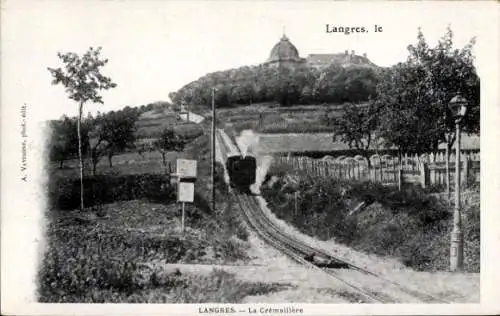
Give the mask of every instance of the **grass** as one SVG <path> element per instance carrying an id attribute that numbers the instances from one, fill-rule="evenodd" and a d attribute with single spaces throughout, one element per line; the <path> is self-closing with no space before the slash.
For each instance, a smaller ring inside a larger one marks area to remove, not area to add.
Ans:
<path id="1" fill-rule="evenodd" d="M 149 277 L 145 279 L 140 274 L 141 265 L 151 262 L 176 263 L 214 263 L 229 262 L 240 259 L 246 254 L 240 248 L 242 241 L 229 232 L 220 237 L 217 227 L 207 214 L 201 214 L 192 204 L 186 207 L 187 231 L 186 235 L 181 235 L 179 229 L 180 211 L 178 205 L 172 204 L 167 205 L 150 203 L 145 201 L 130 201 L 105 205 L 101 216 L 90 216 L 77 211 L 69 212 L 51 212 L 47 232 L 48 249 L 45 255 L 39 277 L 39 294 L 41 302 L 114 302 L 119 301 L 136 302 L 151 302 L 152 296 L 162 300 L 160 292 L 173 294 L 167 297 L 174 302 L 200 302 L 208 299 L 207 294 L 201 289 L 207 289 L 207 283 L 212 288 L 209 292 L 225 291 L 227 294 L 236 288 L 228 284 L 217 289 L 214 284 L 210 284 L 211 277 L 198 279 L 180 280 L 183 287 L 179 290 L 175 284 L 170 284 L 172 288 L 165 288 Z M 240 299 L 234 295 L 244 295 L 253 287 L 266 289 L 265 285 L 239 284 L 240 292 L 227 296 L 218 297 L 218 299 Z M 234 279 L 226 275 L 214 275 L 215 279 L 231 279 L 227 282 L 237 283 Z M 208 226 L 212 228 L 209 233 L 201 228 Z"/>
<path id="2" fill-rule="evenodd" d="M 431 196 L 425 191 L 416 187 L 409 187 L 401 191 L 396 189 L 369 182 L 355 182 L 339 181 L 324 177 L 309 177 L 296 174 L 291 177 L 298 183 L 291 183 L 284 170 L 271 168 L 269 175 L 277 177 L 277 181 L 271 186 L 264 185 L 261 191 L 272 211 L 279 217 L 293 225 L 306 234 L 322 239 L 333 239 L 357 250 L 378 255 L 399 258 L 402 263 L 417 270 L 426 271 L 447 270 L 449 263 L 449 240 L 452 216 L 448 206 L 441 200 Z M 463 221 L 465 245 L 465 267 L 467 272 L 478 272 L 480 255 L 480 212 L 478 203 L 465 204 Z M 366 206 L 357 212 L 351 212 L 363 201 Z M 479 197 L 479 189 L 475 194 Z"/>
<path id="3" fill-rule="evenodd" d="M 161 154 L 157 151 L 149 151 L 142 154 L 135 152 L 130 152 L 122 153 L 112 157 L 112 161 L 113 167 L 110 167 L 107 158 L 103 157 L 96 167 L 96 174 L 101 175 L 123 175 L 142 174 L 146 173 L 153 174 L 165 174 L 165 167 L 162 161 Z M 77 159 L 65 161 L 63 168 L 59 169 L 58 163 L 54 163 L 48 166 L 47 170 L 49 177 L 64 178 L 78 179 L 79 175 L 78 163 Z M 167 155 L 167 169 L 169 162 L 174 169 L 176 160 L 184 155 L 180 152 L 169 152 Z M 92 167 L 87 158 L 84 163 L 84 175 L 90 175 Z"/>
<path id="4" fill-rule="evenodd" d="M 337 115 L 338 106 L 332 106 L 328 107 L 322 106 L 274 107 L 271 105 L 265 105 L 258 104 L 249 106 L 227 109 L 220 109 L 217 113 L 218 120 L 226 123 L 237 133 L 246 129 L 251 129 L 257 132 L 268 133 L 283 133 L 328 132 L 332 131 L 332 128 L 326 124 L 325 119 L 326 115 Z"/>
<path id="5" fill-rule="evenodd" d="M 172 303 L 218 301 L 225 300 L 237 302 L 247 295 L 275 290 L 277 286 L 249 283 L 241 283 L 232 276 L 221 272 L 216 272 L 207 277 L 186 277 L 172 276 L 167 283 L 158 283 L 154 276 L 143 277 L 144 265 L 152 262 L 167 263 L 189 263 L 224 264 L 247 260 L 246 247 L 247 231 L 227 196 L 218 165 L 216 186 L 217 206 L 213 211 L 209 205 L 211 184 L 209 176 L 209 137 L 201 136 L 192 141 L 183 153 L 172 153 L 167 156 L 172 164 L 178 156 L 198 160 L 198 176 L 194 203 L 187 203 L 185 208 L 186 230 L 184 234 L 180 233 L 180 205 L 175 202 L 175 193 L 164 173 L 160 154 L 145 153 L 143 158 L 136 153 L 125 153 L 114 158 L 112 169 L 106 164 L 99 165 L 97 177 L 85 178 L 86 209 L 82 212 L 78 210 L 79 188 L 77 161 L 69 161 L 63 170 L 51 166 L 48 187 L 51 202 L 46 213 L 46 250 L 39 269 L 38 288 L 39 300 L 43 302 L 168 302 Z M 74 203 L 60 204 L 62 198 Z"/>
<path id="6" fill-rule="evenodd" d="M 214 302 L 223 303 L 239 303 L 247 296 L 262 295 L 283 290 L 291 286 L 287 284 L 272 283 L 271 284 L 258 282 L 254 283 L 240 281 L 236 279 L 234 275 L 222 270 L 214 269 L 212 273 L 208 276 L 200 276 L 188 280 L 185 287 L 177 287 L 174 293 L 174 297 L 177 302 L 188 303 L 210 303 Z"/>

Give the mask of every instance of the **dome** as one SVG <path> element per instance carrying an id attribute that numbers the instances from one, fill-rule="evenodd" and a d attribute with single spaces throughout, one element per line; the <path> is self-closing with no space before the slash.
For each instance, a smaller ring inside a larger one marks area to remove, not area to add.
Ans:
<path id="1" fill-rule="evenodd" d="M 271 62 L 281 60 L 300 60 L 299 54 L 297 49 L 289 40 L 284 34 L 280 41 L 272 48 L 268 62 Z"/>

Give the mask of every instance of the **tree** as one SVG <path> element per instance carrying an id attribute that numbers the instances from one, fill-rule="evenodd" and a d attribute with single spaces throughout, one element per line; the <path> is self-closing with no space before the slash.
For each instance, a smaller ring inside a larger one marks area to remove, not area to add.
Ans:
<path id="1" fill-rule="evenodd" d="M 447 168 L 446 187 L 448 198 L 450 197 L 450 179 L 449 164 L 450 152 L 456 139 L 455 126 L 454 119 L 448 108 L 448 103 L 455 95 L 459 93 L 469 101 L 469 110 L 461 123 L 463 131 L 467 133 L 479 133 L 479 112 L 480 82 L 473 64 L 473 59 L 472 50 L 475 43 L 475 38 L 472 38 L 464 48 L 460 49 L 453 49 L 453 32 L 449 26 L 446 32 L 440 40 L 435 48 L 429 48 L 425 40 L 423 33 L 419 30 L 418 35 L 418 41 L 415 46 L 411 45 L 408 48 L 410 52 L 409 63 L 422 65 L 425 69 L 427 73 L 425 81 L 434 101 L 434 106 L 441 110 L 438 119 L 438 124 L 441 128 L 446 148 L 446 164 Z"/>
<path id="2" fill-rule="evenodd" d="M 177 134 L 171 129 L 166 128 L 162 132 L 158 140 L 155 141 L 154 144 L 155 149 L 159 151 L 162 156 L 162 160 L 166 171 L 166 155 L 168 151 L 182 151 L 184 148 L 187 142 Z"/>
<path id="3" fill-rule="evenodd" d="M 101 74 L 100 69 L 108 63 L 108 59 L 102 59 L 100 55 L 101 47 L 95 49 L 91 46 L 86 53 L 81 56 L 71 52 L 67 53 L 59 53 L 57 54 L 64 64 L 64 69 L 60 68 L 47 68 L 53 78 L 52 85 L 62 84 L 70 98 L 78 103 L 78 118 L 77 123 L 78 143 L 80 178 L 80 209 L 84 210 L 83 187 L 83 167 L 82 140 L 81 129 L 83 105 L 88 102 L 99 103 L 103 103 L 102 98 L 98 93 L 101 90 L 105 90 L 116 87 L 116 84 L 112 82 L 110 78 Z"/>
<path id="4" fill-rule="evenodd" d="M 388 117 L 383 121 L 393 120 L 384 126 L 385 136 L 392 137 L 392 143 L 403 149 L 421 152 L 429 149 L 435 152 L 440 143 L 446 143 L 447 184 L 446 189 L 449 198 L 450 192 L 450 183 L 449 162 L 450 152 L 455 140 L 455 125 L 453 117 L 448 108 L 448 104 L 455 95 L 460 94 L 469 101 L 469 109 L 461 124 L 465 133 L 479 133 L 479 96 L 480 82 L 473 63 L 472 49 L 475 42 L 474 37 L 461 49 L 453 49 L 453 33 L 449 26 L 444 35 L 433 49 L 429 47 L 422 32 L 418 30 L 417 44 L 408 46 L 409 55 L 406 63 L 394 68 L 392 73 L 377 88 L 380 102 L 386 105 L 386 112 Z M 413 138 L 414 146 L 409 146 L 407 140 Z M 399 137 L 402 132 L 408 137 Z"/>
<path id="5" fill-rule="evenodd" d="M 99 161 L 103 156 L 107 156 L 109 165 L 112 168 L 112 158 L 115 154 L 134 147 L 134 143 L 136 139 L 135 133 L 136 129 L 135 124 L 138 118 L 139 114 L 135 109 L 130 108 L 119 111 L 112 111 L 106 114 L 96 117 L 92 124 L 92 129 L 90 143 L 90 147 L 92 166 L 92 173 L 96 175 L 96 167 Z"/>
<path id="6" fill-rule="evenodd" d="M 377 79 L 376 67 L 363 65 L 350 65 L 347 70 L 342 66 L 335 64 L 320 70 L 305 65 L 296 68 L 280 67 L 272 67 L 264 65 L 254 66 L 245 66 L 234 69 L 210 73 L 184 86 L 176 92 L 170 93 L 169 96 L 174 103 L 202 104 L 211 105 L 211 88 L 216 87 L 218 92 L 216 96 L 216 102 L 219 107 L 228 107 L 236 104 L 245 105 L 260 102 L 277 102 L 283 105 L 294 105 L 303 102 L 307 103 L 316 101 L 333 103 L 365 101 L 374 93 Z"/>
<path id="7" fill-rule="evenodd" d="M 78 155 L 78 146 L 77 123 L 77 119 L 64 116 L 59 120 L 51 121 L 50 124 L 51 130 L 49 154 L 50 160 L 59 162 L 59 168 L 63 168 L 64 161 Z M 87 149 L 87 145 L 88 134 L 86 128 L 82 128 L 82 132 L 83 146 L 82 150 L 84 153 Z"/>
<path id="8" fill-rule="evenodd" d="M 377 86 L 378 94 L 376 101 L 377 107 L 384 110 L 380 110 L 380 119 L 377 132 L 380 137 L 385 141 L 388 146 L 396 146 L 401 154 L 407 152 L 418 153 L 432 151 L 436 151 L 440 142 L 441 136 L 439 132 L 439 125 L 436 120 L 436 116 L 441 115 L 433 105 L 431 96 L 427 92 L 427 88 L 424 83 L 423 79 L 425 75 L 425 71 L 422 67 L 400 63 L 383 73 L 379 85 Z"/>
<path id="9" fill-rule="evenodd" d="M 453 31 L 448 27 L 447 31 L 434 48 L 429 47 L 422 32 L 419 30 L 416 45 L 408 45 L 409 55 L 408 60 L 404 63 L 392 68 L 379 83 L 377 87 L 378 100 L 384 107 L 385 119 L 383 119 L 382 132 L 389 142 L 397 146 L 402 150 L 412 151 L 417 153 L 429 150 L 436 151 L 440 143 L 446 143 L 446 162 L 449 166 L 449 153 L 455 141 L 455 125 L 454 120 L 448 108 L 449 101 L 457 94 L 464 96 L 469 102 L 469 109 L 461 124 L 465 133 L 479 133 L 479 99 L 480 81 L 473 64 L 472 48 L 475 42 L 474 37 L 461 49 L 453 49 Z M 449 196 L 449 168 L 447 167 L 447 191 Z"/>
<path id="10" fill-rule="evenodd" d="M 369 165 L 370 163 L 368 151 L 372 143 L 373 138 L 379 122 L 378 119 L 378 109 L 374 102 L 370 101 L 366 106 L 357 105 L 349 103 L 343 108 L 343 112 L 340 116 L 331 118 L 330 123 L 334 129 L 334 141 L 340 140 L 348 145 L 352 149 L 354 148 L 367 158 Z"/>

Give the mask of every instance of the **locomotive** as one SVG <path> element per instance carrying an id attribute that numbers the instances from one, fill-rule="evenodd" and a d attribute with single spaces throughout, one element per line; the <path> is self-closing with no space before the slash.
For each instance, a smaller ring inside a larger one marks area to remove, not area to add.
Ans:
<path id="1" fill-rule="evenodd" d="M 244 155 L 246 156 L 241 155 L 232 155 L 227 157 L 226 164 L 226 169 L 228 173 L 230 181 L 230 186 L 239 190 L 246 193 L 250 193 L 250 186 L 255 183 L 256 179 L 256 170 L 257 166 L 255 157 L 250 155 Z"/>
<path id="2" fill-rule="evenodd" d="M 250 154 L 243 155 L 240 150 L 223 130 L 218 130 L 218 138 L 222 156 L 225 157 L 225 168 L 229 177 L 230 186 L 242 192 L 250 193 L 250 186 L 256 182 L 256 171 L 257 165 L 256 158 Z"/>

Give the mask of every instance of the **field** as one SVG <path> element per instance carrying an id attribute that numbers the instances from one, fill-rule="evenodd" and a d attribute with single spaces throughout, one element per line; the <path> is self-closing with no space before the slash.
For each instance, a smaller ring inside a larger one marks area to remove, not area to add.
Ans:
<path id="1" fill-rule="evenodd" d="M 92 176 L 87 162 L 84 183 L 85 211 L 79 211 L 79 177 L 77 160 L 67 161 L 61 170 L 55 163 L 46 167 L 49 177 L 46 216 L 46 236 L 47 244 L 39 271 L 38 294 L 41 302 L 144 302 L 171 303 L 212 302 L 222 298 L 228 302 L 240 302 L 245 296 L 277 291 L 279 285 L 238 281 L 232 274 L 216 270 L 205 276 L 184 275 L 179 273 L 163 273 L 160 268 L 166 263 L 203 263 L 210 264 L 245 263 L 248 259 L 246 252 L 248 235 L 237 214 L 232 211 L 231 201 L 226 198 L 219 167 L 217 171 L 217 210 L 210 209 L 209 199 L 211 188 L 209 177 L 209 137 L 200 135 L 190 142 L 183 152 L 172 152 L 167 155 L 167 168 L 163 165 L 160 153 L 152 151 L 140 154 L 136 152 L 123 153 L 113 157 L 111 168 L 105 158 L 98 164 L 96 176 Z M 178 157 L 198 159 L 198 175 L 194 203 L 186 205 L 186 230 L 181 234 L 180 215 L 180 204 L 176 203 L 176 189 L 169 176 Z M 205 126 L 195 126 L 179 122 L 164 120 L 160 117 L 145 117 L 138 122 L 138 133 L 151 137 L 165 126 L 185 129 L 187 134 L 203 134 Z"/>
<path id="2" fill-rule="evenodd" d="M 217 111 L 217 120 L 226 125 L 226 127 L 234 133 L 238 133 L 246 129 L 251 129 L 257 132 L 268 133 L 320 133 L 331 132 L 332 128 L 327 123 L 327 117 L 338 115 L 340 106 L 306 106 L 284 107 L 277 107 L 270 105 L 261 104 L 247 106 L 243 108 L 221 109 Z"/>
<path id="3" fill-rule="evenodd" d="M 168 109 L 161 111 L 150 111 L 143 113 L 136 124 L 137 129 L 136 134 L 138 139 L 144 139 L 157 138 L 165 128 L 171 128 L 181 135 L 188 138 L 195 138 L 203 133 L 202 127 L 195 123 L 186 122 L 181 120 L 178 114 Z"/>
<path id="4" fill-rule="evenodd" d="M 329 124 L 327 119 L 341 115 L 342 105 L 320 105 L 285 107 L 280 107 L 269 104 L 256 104 L 240 108 L 234 108 L 217 110 L 217 120 L 231 136 L 238 136 L 241 131 L 250 129 L 259 134 L 260 138 L 258 153 L 291 153 L 304 154 L 316 157 L 321 157 L 326 154 L 331 155 L 349 155 L 353 156 L 358 153 L 349 148 L 347 144 L 333 140 L 334 128 Z M 477 151 L 480 147 L 480 136 L 463 134 L 462 137 L 461 146 L 463 150 Z M 390 151 L 373 141 L 370 147 L 372 153 Z M 444 144 L 440 145 L 440 150 L 444 151 Z"/>

